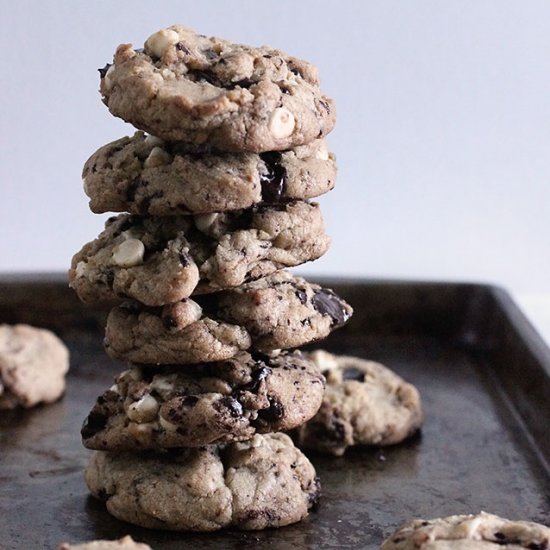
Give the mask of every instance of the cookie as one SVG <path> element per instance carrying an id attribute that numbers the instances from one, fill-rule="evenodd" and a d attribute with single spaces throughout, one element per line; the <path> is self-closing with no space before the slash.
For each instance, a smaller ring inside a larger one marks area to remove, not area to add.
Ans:
<path id="1" fill-rule="evenodd" d="M 109 540 L 98 540 L 80 544 L 74 544 L 62 543 L 56 550 L 152 550 L 150 546 L 146 544 L 136 542 L 128 535 L 127 535 L 120 539 L 111 541 Z"/>
<path id="2" fill-rule="evenodd" d="M 485 512 L 475 515 L 458 515 L 426 521 L 421 519 L 414 520 L 400 528 L 382 544 L 381 550 L 486 550 L 506 548 L 513 549 L 548 550 L 550 546 L 550 528 L 543 525 L 527 521 L 511 521 Z"/>
<path id="3" fill-rule="evenodd" d="M 22 324 L 12 326 L 4 324 L 0 326 L 0 409 L 11 409 L 19 406 L 27 408 L 32 407 L 40 403 L 50 403 L 56 401 L 63 393 L 65 389 L 65 375 L 69 367 L 69 352 L 61 340 L 50 331 Z"/>
<path id="4" fill-rule="evenodd" d="M 167 140 L 209 145 L 228 152 L 250 151 L 257 152 L 284 150 L 308 143 L 327 134 L 334 127 L 335 115 L 333 100 L 321 94 L 317 69 L 311 64 L 269 47 L 254 48 L 213 37 L 208 38 L 182 26 L 176 25 L 152 34 L 146 41 L 143 50 L 133 48 L 131 44 L 122 44 L 117 48 L 113 62 L 100 69 L 100 89 L 104 102 L 112 114 L 151 134 Z"/>
<path id="5" fill-rule="evenodd" d="M 389 445 L 401 442 L 420 428 L 423 418 L 419 393 L 414 386 L 406 382 L 392 371 L 378 363 L 355 357 L 334 355 L 321 350 L 309 354 L 310 358 L 316 363 L 326 378 L 327 386 L 321 407 L 314 418 L 296 430 L 299 447 L 341 456 L 350 445 Z"/>
<path id="6" fill-rule="evenodd" d="M 106 351 L 111 357 L 137 363 L 156 364 L 185 364 L 224 360 L 233 356 L 240 350 L 250 349 L 263 352 L 298 347 L 326 337 L 333 330 L 345 324 L 352 314 L 352 308 L 332 291 L 307 282 L 284 271 L 279 271 L 267 277 L 223 292 L 200 296 L 160 308 L 148 308 L 136 302 L 126 303 L 111 310 L 107 321 L 105 343 Z"/>
<path id="7" fill-rule="evenodd" d="M 216 446 L 184 449 L 161 453 L 112 453 L 97 451 L 93 454 L 85 474 L 86 482 L 92 494 L 105 502 L 108 511 L 118 519 L 147 528 L 170 530 L 211 531 L 226 527 L 245 529 L 261 529 L 269 527 L 279 527 L 302 520 L 318 499 L 319 485 L 313 466 L 285 434 L 275 434 L 257 435 L 245 442 L 232 443 L 224 447 Z"/>
<path id="8" fill-rule="evenodd" d="M 82 428 L 83 444 L 90 449 L 114 451 L 182 447 L 194 447 L 249 439 L 256 433 L 290 430 L 304 423 L 314 415 L 320 406 L 324 390 L 324 379 L 315 364 L 304 357 L 300 352 L 282 353 L 275 357 L 255 356 L 243 352 L 227 361 L 179 367 L 135 367 L 120 374 L 112 387 L 99 397 Z"/>
<path id="9" fill-rule="evenodd" d="M 314 198 L 331 190 L 335 186 L 336 164 L 334 155 L 329 153 L 323 140 L 316 140 L 309 144 L 281 152 L 223 154 L 204 147 L 164 141 L 137 131 L 133 137 L 125 137 L 102 147 L 86 162 L 83 172 L 84 189 L 90 200 L 90 207 L 93 212 L 129 212 L 134 214 L 160 216 L 190 214 L 201 214 L 245 209 L 263 203 L 277 203 Z"/>
<path id="10" fill-rule="evenodd" d="M 238 286 L 248 281 L 263 277 L 283 267 L 294 266 L 320 257 L 329 248 L 330 238 L 325 234 L 323 220 L 318 204 L 298 201 L 276 206 L 264 206 L 251 209 L 225 213 L 190 216 L 146 217 L 123 214 L 109 219 L 104 230 L 97 239 L 87 244 L 73 257 L 69 274 L 70 284 L 84 302 L 90 303 L 131 298 L 152 307 L 178 302 L 194 293 L 205 293 Z"/>

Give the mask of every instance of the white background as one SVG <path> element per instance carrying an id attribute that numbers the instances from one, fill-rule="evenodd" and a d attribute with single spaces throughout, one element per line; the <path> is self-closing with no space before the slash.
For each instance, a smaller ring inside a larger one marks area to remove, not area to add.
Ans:
<path id="1" fill-rule="evenodd" d="M 110 60 L 117 44 L 129 41 L 140 47 L 151 32 L 177 22 L 197 30 L 251 44 L 269 44 L 314 62 L 320 70 L 324 92 L 336 99 L 339 121 L 328 142 L 340 161 L 337 188 L 321 200 L 333 246 L 325 257 L 301 270 L 307 273 L 375 277 L 480 281 L 504 286 L 529 307 L 538 308 L 550 290 L 549 232 L 550 206 L 550 2 L 522 0 L 370 1 L 277 0 L 145 1 L 1 1 L 0 46 L 3 56 L 0 120 L 1 135 L 0 158 L 0 272 L 66 270 L 72 254 L 100 231 L 105 217 L 91 214 L 79 179 L 83 163 L 100 145 L 133 132 L 131 127 L 110 115 L 99 99 L 97 69 Z"/>

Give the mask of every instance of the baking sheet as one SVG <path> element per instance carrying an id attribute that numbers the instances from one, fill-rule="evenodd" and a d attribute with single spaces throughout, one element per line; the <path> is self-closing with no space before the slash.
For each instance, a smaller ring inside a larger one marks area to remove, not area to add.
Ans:
<path id="1" fill-rule="evenodd" d="M 54 329 L 69 346 L 72 356 L 67 393 L 58 403 L 30 411 L 0 412 L 0 549 L 51 549 L 62 541 L 78 542 L 100 538 L 116 538 L 128 533 L 157 550 L 183 548 L 239 548 L 248 543 L 255 548 L 375 548 L 400 524 L 414 517 L 432 517 L 486 511 L 504 516 L 548 523 L 550 516 L 550 351 L 502 289 L 480 285 L 369 281 L 321 281 L 332 286 L 355 307 L 353 320 L 321 345 L 327 349 L 381 361 L 418 387 L 423 398 L 426 420 L 423 432 L 404 444 L 388 448 L 355 449 L 339 459 L 308 453 L 322 480 L 321 504 L 304 522 L 284 528 L 257 532 L 226 531 L 212 534 L 174 533 L 140 529 L 111 518 L 102 504 L 89 496 L 83 480 L 83 470 L 90 452 L 80 446 L 79 427 L 94 402 L 124 365 L 108 359 L 101 348 L 105 311 L 80 304 L 60 275 L 14 276 L 0 278 L 0 322 L 26 322 Z"/>

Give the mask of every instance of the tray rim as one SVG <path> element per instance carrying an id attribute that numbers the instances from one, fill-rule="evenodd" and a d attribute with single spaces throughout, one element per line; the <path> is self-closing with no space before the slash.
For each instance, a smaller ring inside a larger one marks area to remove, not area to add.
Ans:
<path id="1" fill-rule="evenodd" d="M 546 343 L 542 336 L 531 321 L 513 298 L 510 292 L 502 286 L 497 284 L 463 280 L 418 279 L 369 277 L 307 274 L 308 279 L 325 284 L 332 284 L 352 286 L 377 286 L 415 287 L 419 289 L 438 288 L 450 288 L 478 290 L 484 292 L 493 298 L 501 308 L 507 319 L 521 338 L 526 343 L 550 378 L 550 344 Z M 66 272 L 58 271 L 33 271 L 17 272 L 0 272 L 0 284 L 14 285 L 21 284 L 29 284 L 36 285 L 43 284 L 68 285 L 68 277 Z"/>

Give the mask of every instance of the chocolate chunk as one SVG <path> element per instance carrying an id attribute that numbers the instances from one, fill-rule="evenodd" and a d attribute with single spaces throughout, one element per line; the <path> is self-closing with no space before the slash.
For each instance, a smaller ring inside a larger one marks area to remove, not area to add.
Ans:
<path id="1" fill-rule="evenodd" d="M 98 71 L 100 74 L 100 78 L 104 78 L 108 70 L 111 66 L 112 64 L 107 63 L 103 68 L 99 68 Z"/>
<path id="2" fill-rule="evenodd" d="M 182 267 L 186 267 L 190 264 L 189 255 L 186 253 L 188 252 L 181 252 L 179 256 L 179 260 Z"/>
<path id="3" fill-rule="evenodd" d="M 247 89 L 251 87 L 254 83 L 255 85 L 255 81 L 251 79 L 242 79 L 242 80 L 235 82 L 234 85 L 235 87 L 239 86 L 239 87 Z"/>
<path id="4" fill-rule="evenodd" d="M 253 393 L 258 391 L 260 385 L 262 380 L 266 379 L 272 372 L 270 368 L 266 366 L 262 366 L 251 373 L 252 381 L 242 386 L 238 389 L 241 391 L 248 391 Z"/>
<path id="5" fill-rule="evenodd" d="M 330 107 L 328 103 L 326 101 L 322 100 L 318 100 L 320 105 L 325 109 L 328 114 L 330 114 Z"/>
<path id="6" fill-rule="evenodd" d="M 260 180 L 262 191 L 262 198 L 265 203 L 274 203 L 279 202 L 283 194 L 286 175 L 286 170 L 281 163 L 282 156 L 280 152 L 266 152 L 260 154 L 260 157 L 264 162 L 268 171 L 260 176 Z"/>
<path id="7" fill-rule="evenodd" d="M 323 315 L 329 315 L 333 321 L 333 325 L 341 326 L 349 319 L 350 315 L 343 306 L 342 301 L 331 289 L 321 289 L 316 291 L 312 299 L 312 303 L 316 310 Z"/>
<path id="8" fill-rule="evenodd" d="M 330 445 L 342 445 L 346 439 L 346 431 L 342 422 L 338 418 L 334 417 L 331 420 L 330 426 L 321 422 L 313 422 L 310 424 L 311 430 L 311 435 L 320 441 L 326 441 L 330 443 Z"/>
<path id="9" fill-rule="evenodd" d="M 219 57 L 219 54 L 215 51 L 212 49 L 208 49 L 203 52 L 203 53 L 207 59 L 213 60 Z"/>
<path id="10" fill-rule="evenodd" d="M 224 87 L 217 76 L 211 71 L 205 70 L 191 69 L 193 70 L 189 70 L 187 74 L 191 77 L 193 77 L 195 81 L 205 81 L 217 87 Z"/>
<path id="11" fill-rule="evenodd" d="M 103 274 L 105 278 L 106 284 L 111 288 L 114 282 L 115 276 L 113 269 L 109 268 L 106 268 L 103 272 Z"/>
<path id="12" fill-rule="evenodd" d="M 321 492 L 320 477 L 316 476 L 313 483 L 314 485 L 314 490 L 308 494 L 308 500 L 309 506 L 316 510 L 317 505 L 318 505 Z"/>
<path id="13" fill-rule="evenodd" d="M 237 418 L 241 417 L 243 414 L 243 408 L 240 402 L 236 399 L 232 397 L 228 396 L 226 397 L 220 398 L 217 403 L 219 411 L 221 407 L 228 409 L 232 417 Z"/>
<path id="14" fill-rule="evenodd" d="M 126 190 L 126 200 L 129 202 L 134 202 L 136 193 L 138 188 L 142 185 L 143 185 L 143 181 L 139 178 L 135 178 L 128 186 Z"/>
<path id="15" fill-rule="evenodd" d="M 93 411 L 92 411 L 84 421 L 81 430 L 81 435 L 83 439 L 87 439 L 93 436 L 104 429 L 107 424 L 108 419 L 106 415 Z"/>
<path id="16" fill-rule="evenodd" d="M 530 550 L 549 550 L 550 548 L 548 541 L 543 541 L 539 543 L 531 543 L 526 547 Z"/>
<path id="17" fill-rule="evenodd" d="M 186 407 L 192 408 L 193 407 L 198 403 L 199 399 L 198 397 L 192 395 L 190 396 L 186 396 L 181 398 L 181 404 Z"/>
<path id="18" fill-rule="evenodd" d="M 280 420 L 284 415 L 284 407 L 279 401 L 275 399 L 270 396 L 268 399 L 269 403 L 269 407 L 265 409 L 258 411 L 258 417 L 266 422 L 270 423 L 274 423 Z"/>
<path id="19" fill-rule="evenodd" d="M 360 382 L 364 382 L 365 378 L 365 372 L 353 367 L 349 367 L 344 369 L 342 374 L 343 380 L 355 380 Z"/>
<path id="20" fill-rule="evenodd" d="M 162 322 L 165 328 L 168 329 L 176 328 L 178 325 L 177 320 L 175 319 L 170 315 L 163 313 L 161 317 Z"/>
<path id="21" fill-rule="evenodd" d="M 299 289 L 298 288 L 295 292 L 295 294 L 298 298 L 302 304 L 306 304 L 307 300 L 307 296 L 305 292 Z"/>
<path id="22" fill-rule="evenodd" d="M 181 51 L 185 54 L 189 54 L 190 52 L 190 51 L 184 43 L 180 41 L 176 45 L 176 50 Z"/>
<path id="23" fill-rule="evenodd" d="M 295 74 L 294 75 L 303 77 L 303 76 L 300 70 L 297 68 L 293 66 L 290 66 L 290 63 L 289 66 L 291 73 Z"/>

